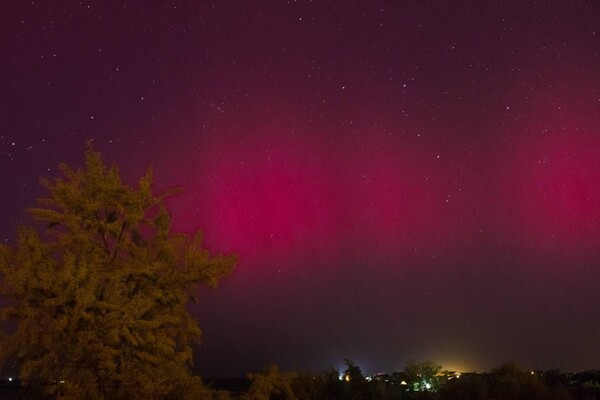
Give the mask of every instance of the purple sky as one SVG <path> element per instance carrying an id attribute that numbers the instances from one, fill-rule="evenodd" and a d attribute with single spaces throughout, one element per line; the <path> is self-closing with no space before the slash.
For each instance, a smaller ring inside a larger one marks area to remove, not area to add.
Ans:
<path id="1" fill-rule="evenodd" d="M 202 303 L 194 310 L 204 331 L 204 343 L 197 353 L 197 368 L 204 376 L 236 376 L 273 362 L 285 369 L 340 367 L 345 357 L 352 358 L 368 373 L 401 369 L 409 359 L 433 359 L 450 369 L 479 370 L 512 360 L 526 367 L 577 370 L 600 367 L 600 45 L 600 3 L 593 1 L 263 1 L 189 1 L 173 2 L 11 2 L 0 15 L 0 177 L 4 215 L 0 238 L 11 244 L 17 225 L 27 221 L 22 209 L 44 193 L 37 178 L 56 176 L 59 161 L 81 166 L 85 141 L 91 139 L 106 161 L 118 163 L 125 178 L 132 182 L 153 165 L 157 188 L 183 186 L 186 193 L 169 201 L 177 230 L 203 229 L 210 249 L 239 253 L 239 267 L 216 291 L 202 291 Z"/>

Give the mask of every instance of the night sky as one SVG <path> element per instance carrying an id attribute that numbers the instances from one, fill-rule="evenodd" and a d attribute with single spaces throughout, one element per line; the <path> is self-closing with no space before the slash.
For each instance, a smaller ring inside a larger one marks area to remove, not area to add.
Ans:
<path id="1" fill-rule="evenodd" d="M 80 167 L 87 139 L 108 163 L 118 163 L 125 180 L 132 183 L 153 165 L 157 190 L 182 185 L 185 193 L 168 201 L 178 231 L 204 230 L 210 250 L 240 254 L 237 270 L 214 291 L 202 289 L 200 305 L 191 308 L 205 334 L 196 356 L 196 369 L 206 377 L 240 376 L 274 362 L 284 369 L 342 367 L 344 358 L 352 358 L 366 373 L 400 370 L 409 359 L 432 359 L 452 370 L 485 370 L 509 360 L 528 368 L 576 370 L 600 368 L 600 1 L 306 1 L 36 1 L 7 1 L 0 14 L 0 124 L 1 240 L 13 244 L 18 225 L 29 221 L 23 210 L 45 193 L 37 179 L 57 176 L 60 161 Z"/>

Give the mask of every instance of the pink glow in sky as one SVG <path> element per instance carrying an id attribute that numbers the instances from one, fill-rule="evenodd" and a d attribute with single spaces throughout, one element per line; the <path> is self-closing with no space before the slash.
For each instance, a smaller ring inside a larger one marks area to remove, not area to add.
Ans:
<path id="1" fill-rule="evenodd" d="M 197 217 L 211 226 L 211 234 L 217 246 L 236 250 L 244 257 L 268 257 L 274 254 L 305 254 L 321 249 L 332 255 L 347 252 L 348 248 L 369 248 L 379 252 L 399 254 L 425 246 L 434 246 L 433 241 L 450 233 L 444 210 L 444 192 L 434 183 L 446 180 L 438 156 L 424 151 L 414 144 L 379 135 L 363 135 L 345 140 L 318 140 L 317 135 L 297 137 L 272 131 L 264 131 L 205 143 L 209 156 L 202 160 L 202 182 L 190 195 L 201 210 Z"/>
<path id="2" fill-rule="evenodd" d="M 209 240 L 215 247 L 239 252 L 243 259 L 262 259 L 276 256 L 327 252 L 329 257 L 348 256 L 349 248 L 361 252 L 365 249 L 398 257 L 423 248 L 452 253 L 459 252 L 484 232 L 492 230 L 500 242 L 508 240 L 523 248 L 534 251 L 558 247 L 575 251 L 598 244 L 600 205 L 600 140 L 594 128 L 574 122 L 547 120 L 542 125 L 520 127 L 522 133 L 511 138 L 511 150 L 498 152 L 490 161 L 480 156 L 473 161 L 461 150 L 438 152 L 424 149 L 417 134 L 396 137 L 365 133 L 340 140 L 317 134 L 291 135 L 281 126 L 216 137 L 201 144 L 205 150 L 195 169 L 202 171 L 186 198 L 199 211 L 181 225 L 189 227 L 201 224 L 211 227 Z"/>
<path id="3" fill-rule="evenodd" d="M 592 252 L 600 247 L 600 128 L 596 121 L 577 107 L 576 96 L 570 96 L 568 102 L 555 95 L 550 102 L 537 106 L 532 120 L 523 124 L 509 161 L 510 176 L 504 187 L 507 195 L 507 204 L 514 206 L 515 228 L 511 233 L 521 231 L 523 235 L 523 245 L 528 250 L 561 250 L 567 254 Z"/>
<path id="4" fill-rule="evenodd" d="M 578 132 L 572 133 L 550 133 L 548 138 L 543 139 L 529 148 L 529 154 L 523 159 L 519 160 L 522 171 L 518 187 L 521 207 L 519 211 L 523 218 L 523 223 L 529 225 L 535 235 L 555 235 L 562 241 L 580 241 L 597 234 L 600 211 L 600 149 L 597 133 Z M 566 130 L 577 128 L 567 127 Z"/>

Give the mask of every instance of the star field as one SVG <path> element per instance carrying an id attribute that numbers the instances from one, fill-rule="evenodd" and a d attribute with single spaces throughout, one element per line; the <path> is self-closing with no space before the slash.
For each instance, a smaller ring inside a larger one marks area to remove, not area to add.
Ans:
<path id="1" fill-rule="evenodd" d="M 90 140 L 108 162 L 117 162 L 125 179 L 134 183 L 149 165 L 154 167 L 157 189 L 182 185 L 185 193 L 168 201 L 178 230 L 204 229 L 208 248 L 240 254 L 239 267 L 216 291 L 203 291 L 195 311 L 205 335 L 195 365 L 204 376 L 239 376 L 273 361 L 285 369 L 338 367 L 346 357 L 354 359 L 367 373 L 401 368 L 407 360 L 432 358 L 450 369 L 482 370 L 510 359 L 530 368 L 589 369 L 599 366 L 600 196 L 600 4 L 593 1 L 566 2 L 274 1 L 261 2 L 215 1 L 148 2 L 72 1 L 56 5 L 33 1 L 10 4 L 0 17 L 0 178 L 4 193 L 0 200 L 5 215 L 0 238 L 11 244 L 18 225 L 27 221 L 23 209 L 44 193 L 37 178 L 57 176 L 60 161 L 81 166 L 85 141 Z"/>

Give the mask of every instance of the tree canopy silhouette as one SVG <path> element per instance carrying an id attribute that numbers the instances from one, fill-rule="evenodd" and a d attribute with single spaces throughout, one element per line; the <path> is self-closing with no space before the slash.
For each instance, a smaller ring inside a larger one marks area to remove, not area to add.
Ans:
<path id="1" fill-rule="evenodd" d="M 1 310 L 4 321 L 12 321 L 0 339 L 0 362 L 15 356 L 19 360 L 21 380 L 41 382 L 47 392 L 62 398 L 130 399 L 144 398 L 184 398 L 200 381 L 191 375 L 192 345 L 200 339 L 201 331 L 186 307 L 190 301 L 195 301 L 198 284 L 216 285 L 219 279 L 231 273 L 236 261 L 236 256 L 212 256 L 202 246 L 202 233 L 189 236 L 171 232 L 171 217 L 165 206 L 165 198 L 178 192 L 174 190 L 153 194 L 151 169 L 141 178 L 136 189 L 123 184 L 117 166 L 106 167 L 99 154 L 87 146 L 85 168 L 75 170 L 61 164 L 62 178 L 41 181 L 49 191 L 49 198 L 41 199 L 39 207 L 28 210 L 34 218 L 47 226 L 47 232 L 39 233 L 33 228 L 20 228 L 15 247 L 0 246 L 0 271 L 2 275 L 2 294 L 9 303 Z"/>

